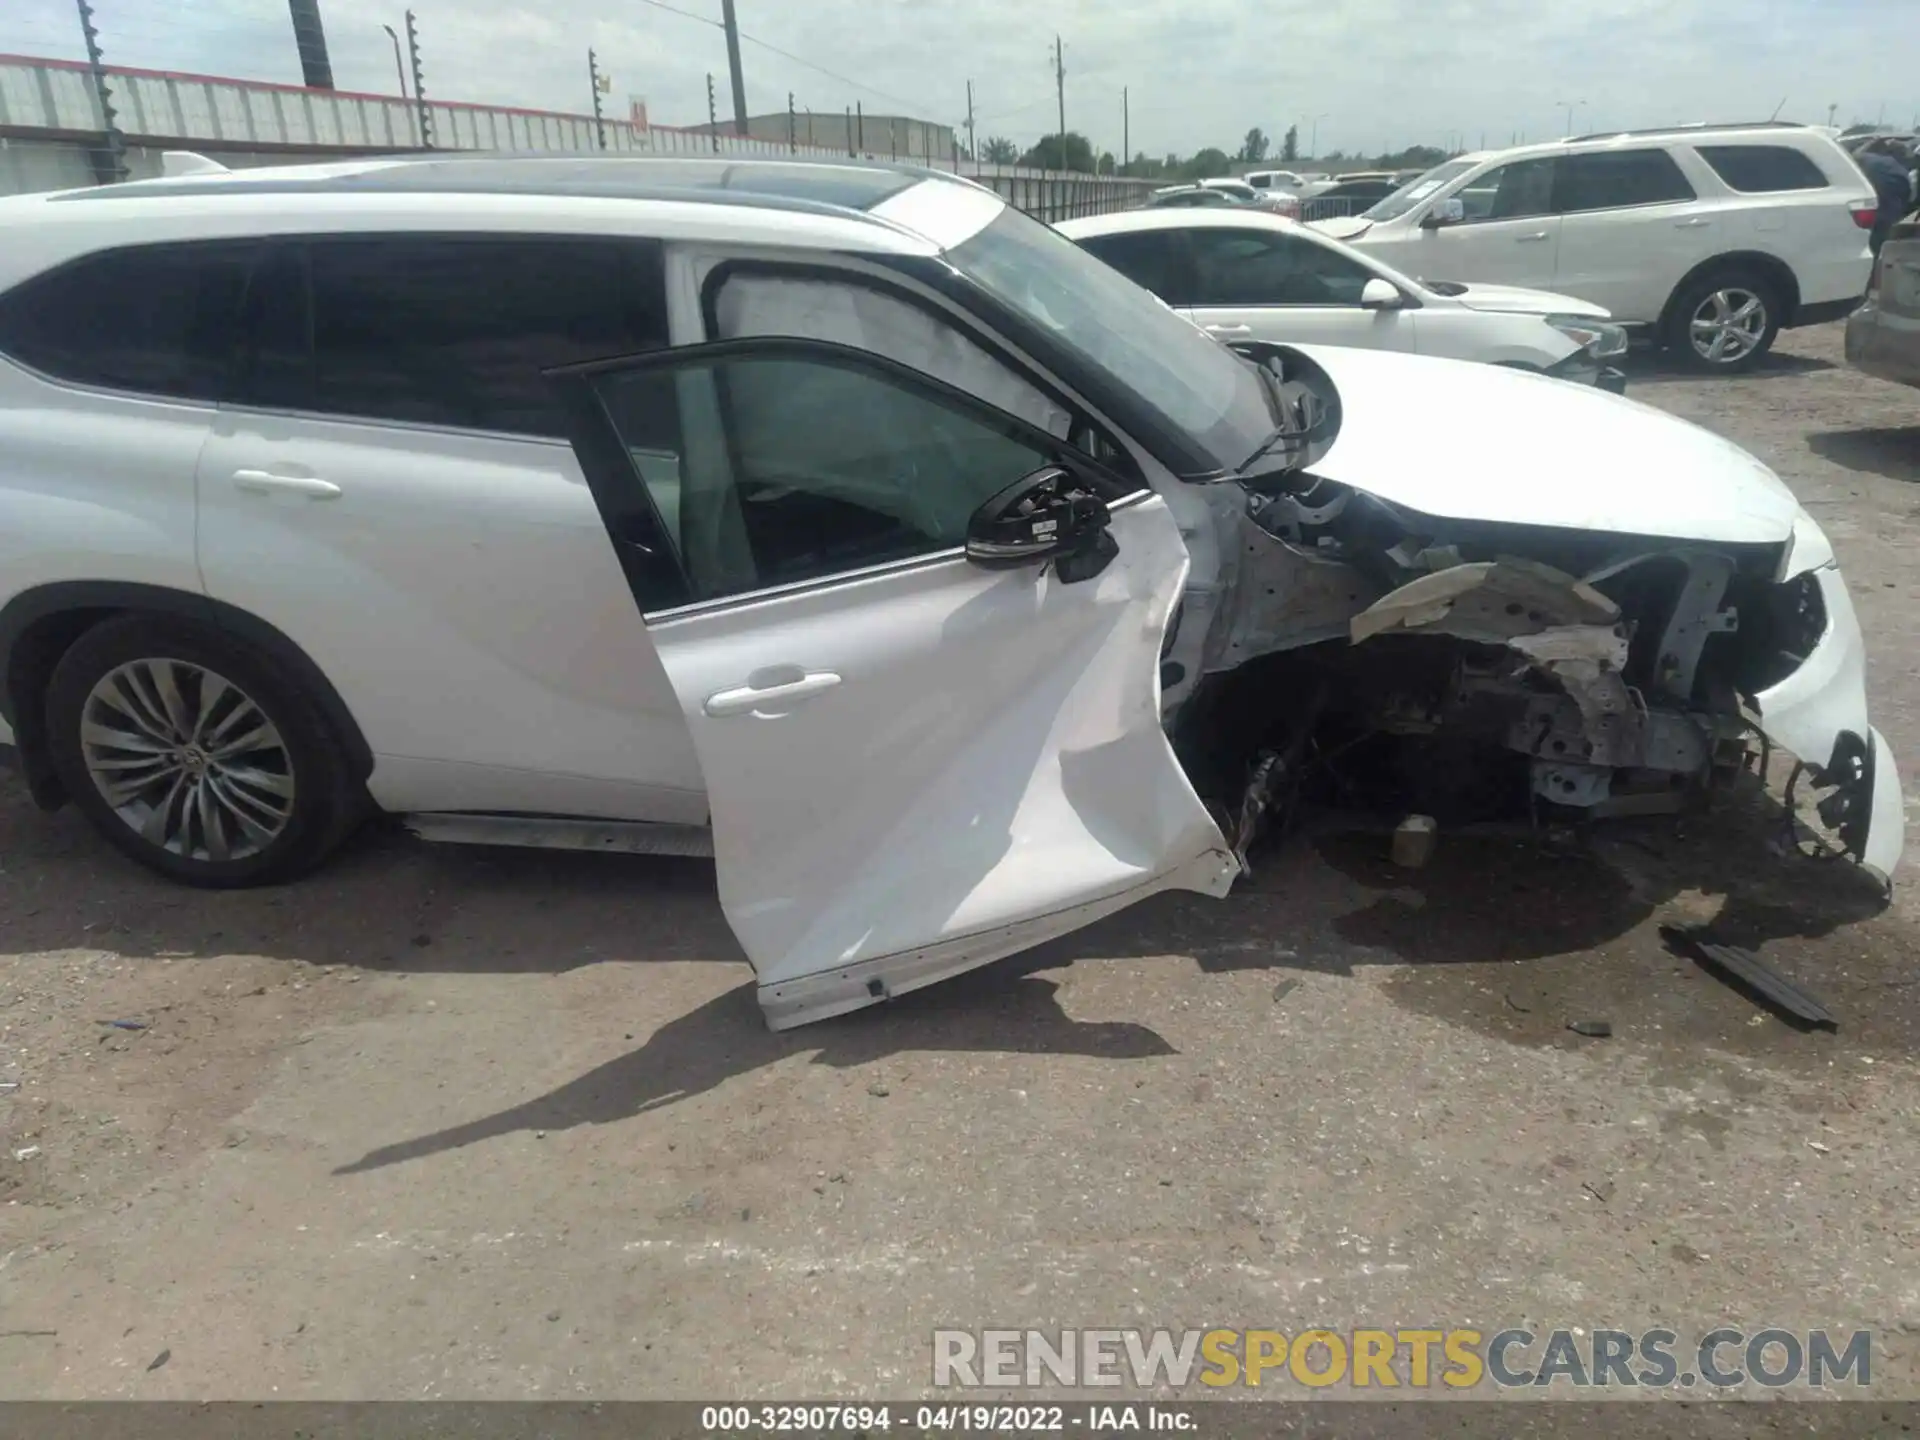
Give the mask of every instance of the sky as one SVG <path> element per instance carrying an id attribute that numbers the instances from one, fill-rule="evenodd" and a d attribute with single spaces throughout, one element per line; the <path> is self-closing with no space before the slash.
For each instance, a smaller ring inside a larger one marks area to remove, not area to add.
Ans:
<path id="1" fill-rule="evenodd" d="M 1912 123 L 1920 116 L 1920 0 L 737 0 L 749 113 L 808 107 L 837 113 L 851 106 L 962 125 L 972 79 L 978 138 L 1001 134 L 1023 146 L 1056 127 L 1051 44 L 1064 40 L 1067 124 L 1103 150 L 1121 151 L 1124 89 L 1131 148 L 1157 155 L 1215 145 L 1232 152 L 1255 125 L 1277 142 L 1291 124 L 1324 152 L 1372 153 L 1418 143 L 1475 148 L 1568 134 L 1629 126 L 1769 117 L 1814 121 Z M 706 118 L 706 74 L 713 74 L 722 118 L 731 112 L 720 0 L 414 0 L 428 97 L 587 112 L 589 47 L 613 80 L 612 113 L 641 96 L 657 124 L 697 124 Z M 93 0 L 108 63 L 296 83 L 301 79 L 286 0 Z M 385 24 L 404 34 L 404 0 L 319 0 L 338 87 L 392 94 L 399 85 Z M 0 0 L 0 53 L 85 58 L 74 0 Z"/>

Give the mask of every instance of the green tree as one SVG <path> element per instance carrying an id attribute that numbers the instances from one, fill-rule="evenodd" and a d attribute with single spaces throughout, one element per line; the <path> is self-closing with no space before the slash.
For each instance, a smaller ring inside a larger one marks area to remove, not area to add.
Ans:
<path id="1" fill-rule="evenodd" d="M 1020 164 L 1033 168 L 1090 173 L 1094 170 L 1094 155 L 1087 137 L 1076 132 L 1067 132 L 1064 138 L 1057 133 L 1045 136 L 1021 157 Z"/>
<path id="2" fill-rule="evenodd" d="M 1237 158 L 1243 162 L 1260 163 L 1266 159 L 1270 145 L 1269 137 L 1257 126 L 1250 129 L 1245 136 Z"/>
<path id="3" fill-rule="evenodd" d="M 1019 153 L 1017 146 L 1012 140 L 998 135 L 986 139 L 981 148 L 982 157 L 985 162 L 1000 165 L 1010 165 L 1016 163 Z"/>
<path id="4" fill-rule="evenodd" d="M 1229 156 L 1217 147 L 1209 147 L 1199 151 L 1181 166 L 1181 171 L 1185 178 L 1196 180 L 1219 176 L 1226 172 L 1231 163 Z"/>
<path id="5" fill-rule="evenodd" d="M 1293 125 L 1288 128 L 1283 140 L 1282 157 L 1284 162 L 1291 164 L 1299 160 L 1298 133 L 1298 125 Z"/>
<path id="6" fill-rule="evenodd" d="M 1104 175 L 1113 175 L 1116 171 L 1116 157 L 1110 152 L 1102 152 L 1097 162 L 1097 173 Z"/>

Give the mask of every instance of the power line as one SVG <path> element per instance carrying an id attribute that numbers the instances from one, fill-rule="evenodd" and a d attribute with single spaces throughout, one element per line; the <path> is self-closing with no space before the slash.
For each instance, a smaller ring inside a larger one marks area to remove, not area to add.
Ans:
<path id="1" fill-rule="evenodd" d="M 834 80 L 838 82 L 911 108 L 918 108 L 920 102 L 904 98 L 835 72 L 743 31 L 738 31 L 740 39 Z M 721 22 L 680 8 L 663 0 L 642 0 L 643 4 L 719 29 L 725 29 Z"/>

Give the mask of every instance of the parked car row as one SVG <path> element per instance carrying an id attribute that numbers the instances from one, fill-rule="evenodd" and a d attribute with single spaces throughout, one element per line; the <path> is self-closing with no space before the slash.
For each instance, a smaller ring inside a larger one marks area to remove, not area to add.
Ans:
<path id="1" fill-rule="evenodd" d="M 1224 894 L 1265 822 L 1324 786 L 1393 804 L 1510 807 L 1592 819 L 1708 795 L 1757 733 L 1803 760 L 1836 847 L 1884 877 L 1903 852 L 1899 767 L 1868 718 L 1860 628 L 1826 536 L 1761 462 L 1691 424 L 1588 387 L 1489 365 L 1355 348 L 1218 340 L 1093 254 L 966 180 L 869 162 L 437 156 L 215 173 L 0 201 L 0 707 L 35 801 L 76 805 L 111 844 L 165 876 L 208 887 L 282 881 L 319 866 L 368 813 L 387 812 L 429 839 L 715 856 L 720 898 L 777 1029 L 867 1006 L 1036 944 L 1167 888 Z M 1169 287 L 1202 319 L 1218 284 L 1338 296 L 1427 349 L 1477 294 L 1422 285 L 1270 218 L 1249 234 L 1178 225 Z M 1526 319 L 1578 347 L 1590 316 Z"/>

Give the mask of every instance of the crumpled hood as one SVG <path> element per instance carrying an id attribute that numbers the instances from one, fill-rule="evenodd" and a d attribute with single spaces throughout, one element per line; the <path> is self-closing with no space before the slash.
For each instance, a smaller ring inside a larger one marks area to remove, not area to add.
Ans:
<path id="1" fill-rule="evenodd" d="M 1590 530 L 1725 543 L 1780 543 L 1789 539 L 1801 510 L 1796 498 L 1770 469 L 1729 441 L 1655 408 L 1587 386 L 1502 367 L 1381 351 L 1297 346 L 1325 371 L 1338 391 L 1342 415 L 1339 433 L 1312 473 L 1435 517 Z"/>
<path id="2" fill-rule="evenodd" d="M 1459 293 L 1444 292 L 1459 303 L 1475 310 L 1492 312 L 1580 316 L 1596 319 L 1607 319 L 1610 313 L 1605 308 L 1571 296 L 1527 288 L 1475 282 L 1461 282 L 1465 288 Z"/>

